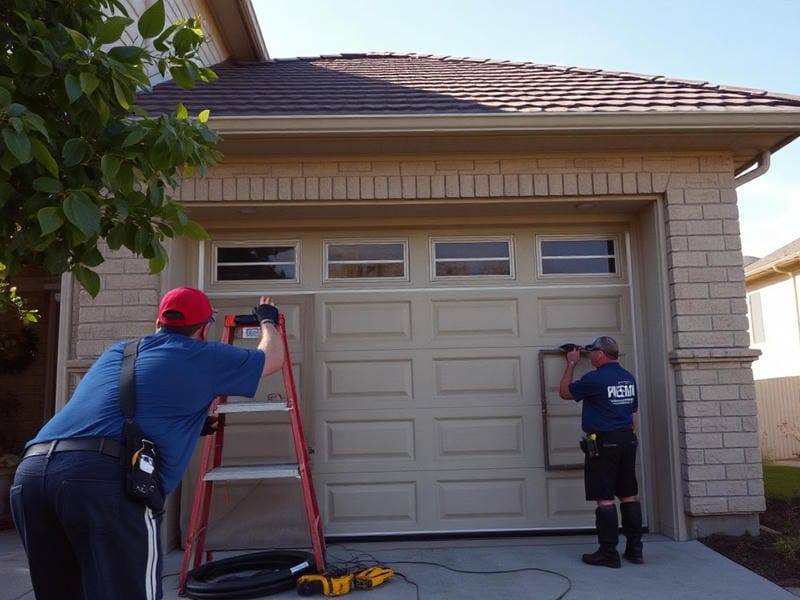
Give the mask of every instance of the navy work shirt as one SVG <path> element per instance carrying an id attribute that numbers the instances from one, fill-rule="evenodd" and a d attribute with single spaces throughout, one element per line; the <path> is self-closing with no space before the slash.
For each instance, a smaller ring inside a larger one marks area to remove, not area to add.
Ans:
<path id="1" fill-rule="evenodd" d="M 633 375 L 616 362 L 609 362 L 590 372 L 569 385 L 569 390 L 575 401 L 583 401 L 582 414 L 582 429 L 587 433 L 595 432 L 628 431 L 633 430 L 633 415 L 638 409 L 637 387 Z"/>

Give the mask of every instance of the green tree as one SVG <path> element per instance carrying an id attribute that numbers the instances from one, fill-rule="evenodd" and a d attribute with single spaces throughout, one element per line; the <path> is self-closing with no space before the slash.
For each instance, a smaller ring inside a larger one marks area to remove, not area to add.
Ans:
<path id="1" fill-rule="evenodd" d="M 0 4 L 0 214 L 0 308 L 20 305 L 10 283 L 23 266 L 39 266 L 54 274 L 70 272 L 93 297 L 100 291 L 100 277 L 92 269 L 104 261 L 97 244 L 104 240 L 112 250 L 124 247 L 148 259 L 151 272 L 160 272 L 168 262 L 162 240 L 182 236 L 204 240 L 208 234 L 192 220 L 171 193 L 179 177 L 210 165 L 220 159 L 216 134 L 207 127 L 208 110 L 191 119 L 182 103 L 171 113 L 150 116 L 136 104 L 137 95 L 152 88 L 150 73 L 168 76 L 185 89 L 217 76 L 199 63 L 198 50 L 206 40 L 197 17 L 166 25 L 163 0 L 153 3 L 136 22 L 139 36 L 150 43 L 132 47 L 121 42 L 126 28 L 134 23 L 119 0 L 3 0 Z"/>

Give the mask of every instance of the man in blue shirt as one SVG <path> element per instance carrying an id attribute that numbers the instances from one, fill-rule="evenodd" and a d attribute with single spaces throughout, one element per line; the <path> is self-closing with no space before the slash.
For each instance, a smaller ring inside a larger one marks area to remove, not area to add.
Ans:
<path id="1" fill-rule="evenodd" d="M 126 341 L 109 347 L 84 375 L 70 400 L 26 446 L 25 455 L 17 469 L 11 492 L 12 514 L 27 553 L 36 600 L 157 600 L 162 598 L 160 531 L 163 511 L 155 510 L 126 494 L 123 485 L 123 418 L 120 400 L 120 374 Z M 261 336 L 256 350 L 242 349 L 229 344 L 205 341 L 215 313 L 206 294 L 194 288 L 176 288 L 165 294 L 160 303 L 155 333 L 139 340 L 134 372 L 136 422 L 154 443 L 159 459 L 161 493 L 166 497 L 179 482 L 206 423 L 210 403 L 219 395 L 254 397 L 261 378 L 282 369 L 284 358 L 284 344 L 275 326 L 279 315 L 270 298 L 262 296 L 254 312 L 261 323 Z"/>
<path id="2" fill-rule="evenodd" d="M 623 556 L 632 563 L 643 564 L 641 535 L 642 531 L 642 518 L 635 469 L 637 447 L 638 411 L 637 385 L 633 375 L 618 364 L 619 350 L 617 342 L 611 337 L 601 336 L 585 347 L 594 370 L 573 382 L 574 370 L 580 358 L 581 349 L 576 347 L 566 353 L 566 366 L 560 382 L 561 399 L 582 401 L 582 428 L 586 435 L 582 444 L 585 455 L 584 477 L 587 501 L 596 501 L 596 523 L 599 545 L 597 552 L 582 555 L 583 562 L 591 565 L 620 568 L 620 559 L 617 549 L 619 525 L 614 497 L 619 498 L 623 532 L 628 541 Z"/>

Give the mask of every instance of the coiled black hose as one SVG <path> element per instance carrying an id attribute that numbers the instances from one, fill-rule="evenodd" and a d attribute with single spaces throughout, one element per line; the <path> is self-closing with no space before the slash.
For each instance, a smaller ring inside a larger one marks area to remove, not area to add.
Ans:
<path id="1" fill-rule="evenodd" d="M 185 587 L 186 597 L 201 600 L 228 600 L 252 598 L 273 594 L 294 588 L 300 575 L 312 570 L 314 563 L 314 555 L 303 551 L 281 550 L 269 550 L 208 562 L 188 572 Z"/>

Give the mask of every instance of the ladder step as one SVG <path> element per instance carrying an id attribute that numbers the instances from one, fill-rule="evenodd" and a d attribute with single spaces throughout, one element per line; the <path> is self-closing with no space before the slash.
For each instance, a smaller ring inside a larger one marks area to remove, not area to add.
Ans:
<path id="1" fill-rule="evenodd" d="M 255 402 L 220 403 L 217 407 L 217 413 L 252 413 L 278 411 L 288 411 L 287 402 Z"/>
<path id="2" fill-rule="evenodd" d="M 300 478 L 298 466 L 295 464 L 274 464 L 272 465 L 252 465 L 220 466 L 207 471 L 204 477 L 204 481 L 221 481 L 265 479 L 294 478 Z"/>

